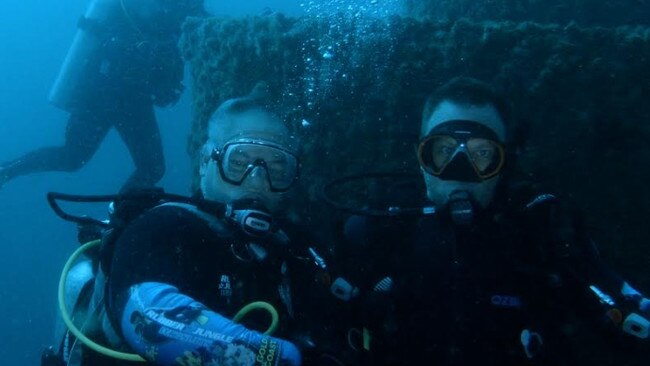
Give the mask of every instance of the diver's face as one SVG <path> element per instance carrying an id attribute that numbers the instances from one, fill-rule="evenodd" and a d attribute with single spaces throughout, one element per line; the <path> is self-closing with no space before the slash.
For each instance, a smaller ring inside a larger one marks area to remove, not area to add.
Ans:
<path id="1" fill-rule="evenodd" d="M 422 124 L 421 136 L 426 136 L 436 127 L 445 122 L 457 120 L 473 121 L 487 127 L 493 131 L 501 142 L 505 141 L 506 129 L 504 123 L 495 107 L 491 105 L 471 105 L 459 104 L 444 100 L 434 111 L 429 119 Z M 454 194 L 458 192 L 467 192 L 480 207 L 485 208 L 489 205 L 494 195 L 499 178 L 499 174 L 491 178 L 478 182 L 472 182 L 452 180 L 444 180 L 439 177 L 428 173 L 422 168 L 428 198 L 438 206 L 446 206 Z M 442 159 L 439 152 L 433 159 Z M 433 151 L 442 152 L 447 151 L 441 148 Z M 444 139 L 440 139 L 440 145 L 445 143 Z M 475 163 L 480 164 L 480 156 Z M 484 151 L 475 147 L 475 151 Z"/>
<path id="2" fill-rule="evenodd" d="M 232 203 L 238 200 L 247 199 L 256 200 L 272 213 L 277 213 L 281 208 L 283 202 L 290 191 L 296 177 L 298 164 L 296 156 L 278 141 L 289 137 L 274 135 L 280 139 L 271 139 L 260 131 L 252 131 L 223 142 L 208 142 L 203 148 L 203 164 L 201 168 L 201 188 L 205 198 L 224 203 Z M 255 124 L 258 128 L 271 121 L 259 120 Z M 240 125 L 251 124 L 249 120 Z"/>

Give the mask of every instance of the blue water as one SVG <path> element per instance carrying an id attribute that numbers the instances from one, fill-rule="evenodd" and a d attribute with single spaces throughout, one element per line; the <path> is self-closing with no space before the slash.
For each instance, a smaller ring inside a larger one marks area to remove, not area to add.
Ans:
<path id="1" fill-rule="evenodd" d="M 18 178 L 8 183 L 0 192 L 0 325 L 0 365 L 36 365 L 39 361 L 41 349 L 53 342 L 54 320 L 56 316 L 55 293 L 60 270 L 66 258 L 77 246 L 75 226 L 56 217 L 45 202 L 46 191 L 59 191 L 71 193 L 113 193 L 119 188 L 133 168 L 129 155 L 114 130 L 108 136 L 95 156 L 83 169 L 74 173 L 41 173 Z M 48 104 L 47 96 L 76 30 L 76 23 L 90 1 L 69 0 L 47 1 L 25 0 L 3 0 L 0 4 L 0 143 L 0 161 L 11 159 L 37 147 L 62 143 L 68 114 Z M 168 191 L 188 195 L 191 178 L 190 161 L 186 153 L 186 141 L 190 128 L 190 93 L 186 92 L 176 106 L 157 111 L 164 144 L 167 172 L 160 184 Z M 261 13 L 266 7 L 296 15 L 304 11 L 297 0 L 265 1 L 258 0 L 237 2 L 209 1 L 205 4 L 211 12 L 236 16 Z M 105 207 L 88 207 L 87 212 L 100 216 L 105 214 Z M 185 83 L 189 86 L 190 79 L 186 77 Z"/>
<path id="2" fill-rule="evenodd" d="M 56 302 L 56 287 L 62 266 L 67 258 L 78 246 L 75 226 L 58 218 L 47 205 L 45 194 L 49 191 L 85 194 L 106 194 L 116 192 L 134 168 L 129 155 L 116 133 L 112 130 L 92 160 L 77 173 L 40 173 L 17 178 L 0 189 L 0 334 L 0 365 L 38 365 L 42 348 L 54 343 L 54 324 L 57 317 Z M 0 162 L 14 158 L 36 148 L 62 143 L 68 114 L 50 105 L 47 96 L 76 31 L 77 22 L 91 0 L 1 0 L 0 6 Z M 400 0 L 206 0 L 206 8 L 214 15 L 240 16 L 278 11 L 290 15 L 316 15 L 341 11 L 364 15 L 383 16 L 398 12 Z M 186 145 L 191 126 L 191 81 L 187 70 L 184 84 L 188 89 L 177 104 L 172 107 L 156 110 L 162 135 L 167 173 L 160 183 L 169 193 L 190 194 L 191 164 Z M 106 205 L 87 206 L 78 212 L 101 218 L 106 216 Z M 322 70 L 306 61 L 307 74 L 323 76 Z M 321 49 L 325 59 L 330 59 L 330 48 Z M 327 33 L 321 37 L 328 42 Z"/>

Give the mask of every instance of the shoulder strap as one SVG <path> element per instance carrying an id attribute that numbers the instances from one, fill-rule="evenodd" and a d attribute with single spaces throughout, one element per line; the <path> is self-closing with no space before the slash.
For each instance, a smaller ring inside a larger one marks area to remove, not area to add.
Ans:
<path id="1" fill-rule="evenodd" d="M 202 220 L 216 233 L 222 235 L 227 234 L 229 230 L 224 221 L 215 216 L 204 211 L 200 209 L 196 206 L 191 204 L 185 203 L 172 202 L 168 202 L 157 206 L 154 209 L 158 207 L 175 207 L 180 208 L 186 211 L 191 213 L 198 218 Z"/>

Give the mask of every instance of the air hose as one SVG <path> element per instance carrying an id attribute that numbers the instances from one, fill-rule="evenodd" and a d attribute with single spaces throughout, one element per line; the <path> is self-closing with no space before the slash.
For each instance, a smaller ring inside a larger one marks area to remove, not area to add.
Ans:
<path id="1" fill-rule="evenodd" d="M 88 338 L 73 322 L 67 310 L 65 299 L 65 287 L 70 269 L 81 255 L 87 251 L 101 245 L 101 239 L 97 239 L 89 242 L 78 248 L 70 257 L 65 264 L 59 281 L 58 290 L 58 304 L 61 315 L 64 322 L 72 334 L 85 345 L 91 349 L 99 353 L 109 357 L 125 361 L 140 362 L 147 362 L 140 355 L 132 353 L 127 353 L 114 350 L 101 345 Z M 276 309 L 270 303 L 258 301 L 250 303 L 241 308 L 233 318 L 233 322 L 238 322 L 248 314 L 255 310 L 266 310 L 271 316 L 272 320 L 270 325 L 264 333 L 266 335 L 271 335 L 277 328 L 279 321 L 279 317 Z"/>
<path id="2" fill-rule="evenodd" d="M 259 301 L 250 303 L 241 308 L 232 319 L 234 322 L 238 322 L 248 314 L 252 311 L 257 310 L 265 310 L 271 315 L 272 319 L 271 323 L 267 329 L 263 334 L 266 335 L 272 335 L 277 328 L 279 321 L 279 316 L 275 308 L 270 304 L 266 302 Z"/>
<path id="3" fill-rule="evenodd" d="M 68 313 L 65 301 L 65 286 L 70 269 L 79 257 L 88 250 L 101 245 L 101 239 L 97 239 L 89 242 L 81 246 L 73 253 L 65 264 L 60 279 L 58 289 L 58 303 L 60 312 L 64 322 L 72 334 L 85 345 L 91 349 L 103 355 L 125 361 L 146 362 L 140 355 L 131 353 L 126 353 L 113 350 L 94 342 L 80 331 L 73 322 Z"/>

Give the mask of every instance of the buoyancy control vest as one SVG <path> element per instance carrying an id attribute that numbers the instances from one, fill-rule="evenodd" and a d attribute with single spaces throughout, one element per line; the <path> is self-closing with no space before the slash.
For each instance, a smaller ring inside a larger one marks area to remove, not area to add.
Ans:
<path id="1" fill-rule="evenodd" d="M 114 347 L 127 349 L 117 332 L 116 321 L 112 319 L 108 310 L 107 282 L 115 244 L 125 227 L 134 219 L 149 210 L 159 207 L 173 206 L 187 212 L 203 222 L 213 230 L 216 237 L 227 237 L 231 245 L 223 248 L 224 255 L 221 261 L 225 272 L 233 273 L 238 272 L 237 277 L 243 280 L 250 271 L 232 263 L 240 261 L 252 261 L 264 259 L 254 257 L 263 255 L 264 248 L 260 247 L 255 250 L 237 246 L 249 243 L 237 243 L 261 228 L 261 223 L 267 218 L 260 212 L 214 204 L 203 200 L 166 194 L 160 190 L 153 190 L 125 196 L 95 197 L 89 201 L 100 201 L 108 198 L 112 199 L 110 220 L 106 222 L 69 215 L 62 211 L 56 202 L 57 199 L 84 201 L 84 197 L 70 196 L 55 194 L 49 196 L 51 205 L 59 215 L 78 224 L 80 229 L 80 240 L 101 240 L 100 247 L 88 253 L 88 259 L 76 267 L 93 268 L 65 287 L 70 289 L 81 280 L 83 291 L 77 291 L 69 297 L 76 297 L 68 309 L 78 314 L 84 312 L 84 318 L 79 326 L 92 338 Z M 94 352 L 81 352 L 82 347 L 77 346 L 77 338 L 67 331 L 54 357 L 51 349 L 44 353 L 42 365 L 120 365 L 124 362 L 98 355 Z M 279 273 L 274 279 L 278 286 L 267 286 L 267 289 L 285 291 L 280 296 L 284 306 L 291 311 L 291 294 L 288 285 L 288 273 Z M 290 244 L 288 236 L 268 222 L 269 235 L 265 240 L 273 241 L 279 246 Z M 224 311 L 232 315 L 241 302 L 223 301 Z M 235 284 L 223 283 L 223 291 L 231 291 Z M 254 225 L 246 229 L 245 225 Z"/>
<path id="2" fill-rule="evenodd" d="M 563 321 L 561 313 L 563 307 L 576 298 L 574 291 L 585 291 L 588 285 L 584 270 L 573 264 L 582 260 L 586 269 L 591 262 L 591 245 L 571 220 L 561 214 L 557 197 L 547 194 L 532 194 L 528 191 L 509 201 L 503 206 L 488 212 L 471 228 L 458 229 L 442 215 L 425 217 L 415 221 L 395 223 L 396 219 L 380 219 L 373 224 L 361 223 L 377 230 L 361 240 L 357 238 L 347 244 L 353 246 L 365 242 L 365 247 L 355 249 L 357 256 L 345 254 L 351 258 L 353 272 L 348 278 L 352 288 L 358 289 L 360 319 L 371 334 L 368 353 L 372 364 L 398 364 L 405 362 L 441 361 L 450 364 L 465 364 L 490 358 L 502 364 L 544 363 L 551 356 L 541 350 L 537 336 L 542 333 L 552 334 L 555 329 L 550 329 Z M 559 346 L 555 339 L 544 339 L 549 349 Z M 476 360 L 466 358 L 468 354 L 475 354 Z"/>

